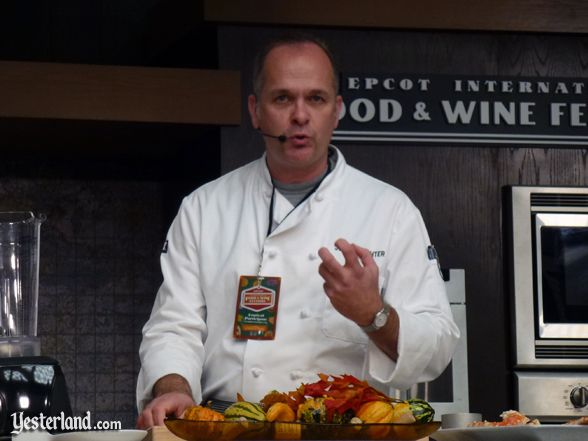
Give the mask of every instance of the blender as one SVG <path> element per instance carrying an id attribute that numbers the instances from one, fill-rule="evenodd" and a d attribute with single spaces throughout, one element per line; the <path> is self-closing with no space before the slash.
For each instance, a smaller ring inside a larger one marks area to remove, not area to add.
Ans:
<path id="1" fill-rule="evenodd" d="M 41 345 L 37 333 L 40 239 L 40 226 L 45 219 L 43 215 L 36 217 L 32 212 L 0 212 L 0 440 L 9 439 L 14 428 L 15 415 L 23 417 L 58 416 L 64 418 L 72 414 L 64 375 L 58 362 L 50 357 L 41 356 Z"/>
<path id="2" fill-rule="evenodd" d="M 40 341 L 37 335 L 38 295 L 39 270 L 40 232 L 41 223 L 45 220 L 44 216 L 35 217 L 32 212 L 5 212 L 0 214 L 0 358 L 19 356 L 40 356 Z"/>

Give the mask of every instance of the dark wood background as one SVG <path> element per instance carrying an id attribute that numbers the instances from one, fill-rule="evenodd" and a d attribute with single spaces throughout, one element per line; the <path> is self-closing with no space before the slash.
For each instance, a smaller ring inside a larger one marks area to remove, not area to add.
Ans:
<path id="1" fill-rule="evenodd" d="M 350 164 L 405 191 L 421 210 L 444 268 L 465 268 L 467 304 L 470 410 L 484 413 L 485 418 L 497 418 L 499 413 L 513 406 L 509 300 L 504 284 L 505 275 L 501 215 L 501 188 L 508 184 L 587 185 L 586 149 L 547 147 L 536 148 L 514 145 L 496 147 L 482 146 L 353 144 L 338 143 Z M 340 30 L 324 29 L 310 30 L 327 41 L 337 56 L 341 71 L 364 73 L 390 73 L 489 75 L 552 77 L 586 77 L 588 73 L 588 37 L 573 35 L 540 35 L 530 34 Z M 250 61 L 257 46 L 269 36 L 281 33 L 284 29 L 255 27 L 223 26 L 218 30 L 220 68 L 243 69 L 243 94 L 250 92 Z M 262 139 L 251 128 L 244 116 L 242 127 L 221 129 L 221 168 L 224 173 L 259 156 L 263 149 Z"/>

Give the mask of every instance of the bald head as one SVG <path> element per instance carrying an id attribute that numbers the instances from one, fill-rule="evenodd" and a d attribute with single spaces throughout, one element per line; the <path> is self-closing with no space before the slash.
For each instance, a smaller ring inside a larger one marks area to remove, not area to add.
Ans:
<path id="1" fill-rule="evenodd" d="M 262 49 L 257 55 L 254 61 L 253 72 L 253 86 L 254 94 L 259 97 L 265 81 L 265 65 L 269 54 L 275 49 L 282 46 L 302 46 L 310 44 L 316 46 L 321 49 L 328 58 L 332 73 L 332 81 L 335 94 L 338 94 L 339 84 L 339 76 L 333 56 L 328 47 L 322 40 L 309 35 L 301 34 L 282 37 L 272 40 L 267 44 Z"/>

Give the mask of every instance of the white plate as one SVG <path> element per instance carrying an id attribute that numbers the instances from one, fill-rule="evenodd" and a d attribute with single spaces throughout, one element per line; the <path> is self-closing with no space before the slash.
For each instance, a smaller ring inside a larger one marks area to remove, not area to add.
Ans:
<path id="1" fill-rule="evenodd" d="M 519 426 L 497 427 L 486 427 L 451 429 L 442 429 L 429 436 L 436 441 L 588 441 L 588 426 L 560 425 L 542 425 L 540 426 Z"/>
<path id="2" fill-rule="evenodd" d="M 146 436 L 148 431 L 142 430 L 110 430 L 108 431 L 86 431 L 62 433 L 51 437 L 51 441 L 142 441 Z"/>

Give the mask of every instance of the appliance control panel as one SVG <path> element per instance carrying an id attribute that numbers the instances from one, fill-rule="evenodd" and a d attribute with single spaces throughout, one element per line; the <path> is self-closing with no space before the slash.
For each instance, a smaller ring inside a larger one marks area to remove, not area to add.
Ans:
<path id="1" fill-rule="evenodd" d="M 515 371 L 515 388 L 518 410 L 528 416 L 537 418 L 542 421 L 555 422 L 576 418 L 588 414 L 588 372 L 544 371 L 539 372 Z"/>

